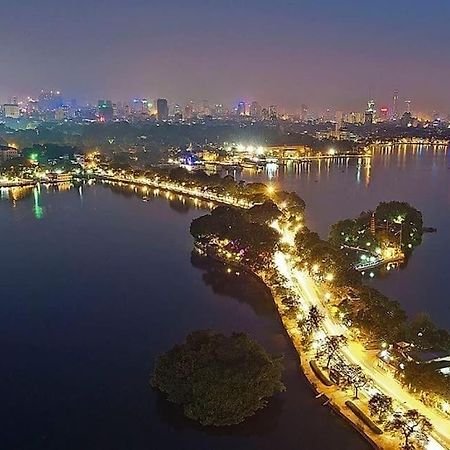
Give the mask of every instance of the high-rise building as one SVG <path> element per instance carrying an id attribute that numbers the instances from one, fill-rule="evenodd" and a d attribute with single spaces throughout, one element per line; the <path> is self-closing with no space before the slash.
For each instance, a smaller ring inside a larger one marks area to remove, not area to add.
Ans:
<path id="1" fill-rule="evenodd" d="M 213 115 L 217 118 L 221 118 L 225 117 L 227 112 L 226 109 L 224 105 L 220 103 L 221 104 L 215 104 L 213 110 Z"/>
<path id="2" fill-rule="evenodd" d="M 364 123 L 367 124 L 371 124 L 375 122 L 376 114 L 375 103 L 376 102 L 372 99 L 368 101 L 367 105 L 367 109 L 365 112 Z"/>
<path id="3" fill-rule="evenodd" d="M 182 116 L 182 112 L 181 107 L 179 104 L 174 104 L 172 108 L 172 112 L 173 116 L 177 116 L 178 117 Z"/>
<path id="4" fill-rule="evenodd" d="M 405 112 L 409 114 L 411 114 L 412 113 L 411 108 L 411 100 L 406 100 L 405 102 L 406 106 L 406 110 Z"/>
<path id="5" fill-rule="evenodd" d="M 393 121 L 394 120 L 397 120 L 399 117 L 398 104 L 399 94 L 398 90 L 395 90 L 393 94 L 392 116 Z"/>
<path id="6" fill-rule="evenodd" d="M 114 116 L 114 112 L 113 105 L 111 100 L 99 100 L 98 103 L 98 117 L 99 121 L 103 122 L 110 121 L 112 120 Z"/>
<path id="7" fill-rule="evenodd" d="M 7 104 L 3 105 L 3 113 L 5 118 L 19 119 L 20 115 L 20 110 L 19 106 L 15 103 L 10 103 L 12 104 Z"/>
<path id="8" fill-rule="evenodd" d="M 308 106 L 306 104 L 302 104 L 301 107 L 301 117 L 300 117 L 302 121 L 306 121 L 308 118 Z"/>
<path id="9" fill-rule="evenodd" d="M 278 118 L 278 109 L 276 105 L 273 105 L 269 106 L 269 118 L 272 120 L 274 120 Z"/>
<path id="10" fill-rule="evenodd" d="M 241 101 L 240 101 L 237 106 L 237 110 L 236 111 L 238 116 L 244 116 L 246 113 L 246 106 L 245 102 Z"/>
<path id="11" fill-rule="evenodd" d="M 193 118 L 194 114 L 194 107 L 193 102 L 190 102 L 185 106 L 184 111 L 184 118 L 185 120 L 189 120 Z"/>
<path id="12" fill-rule="evenodd" d="M 250 116 L 257 119 L 261 117 L 261 107 L 258 102 L 254 101 L 253 101 L 250 106 Z"/>
<path id="13" fill-rule="evenodd" d="M 208 101 L 207 100 L 203 100 L 200 107 L 200 112 L 201 116 L 210 116 L 211 114 L 211 108 Z"/>
<path id="14" fill-rule="evenodd" d="M 340 130 L 342 128 L 344 120 L 344 115 L 343 111 L 336 111 L 335 114 L 335 130 L 336 132 Z"/>
<path id="15" fill-rule="evenodd" d="M 158 98 L 160 99 L 157 99 L 157 117 L 158 121 L 162 121 L 167 120 L 169 116 L 169 112 L 167 99 L 162 98 Z"/>
<path id="16" fill-rule="evenodd" d="M 360 112 L 349 112 L 351 113 L 347 113 L 344 117 L 344 122 L 352 124 L 360 124 L 364 123 L 365 115 L 364 113 Z"/>
<path id="17" fill-rule="evenodd" d="M 382 107 L 380 108 L 380 112 L 379 119 L 383 122 L 388 121 L 389 111 L 388 107 Z"/>
<path id="18" fill-rule="evenodd" d="M 367 124 L 373 124 L 374 122 L 374 115 L 372 111 L 367 110 L 365 113 L 364 118 L 364 123 Z"/>

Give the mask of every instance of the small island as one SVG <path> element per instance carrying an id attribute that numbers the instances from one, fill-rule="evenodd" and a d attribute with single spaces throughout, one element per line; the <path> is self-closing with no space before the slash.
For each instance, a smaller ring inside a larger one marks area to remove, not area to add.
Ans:
<path id="1" fill-rule="evenodd" d="M 331 227 L 329 239 L 331 244 L 342 249 L 354 262 L 354 268 L 361 271 L 385 265 L 402 263 L 406 261 L 416 247 L 421 244 L 423 233 L 427 230 L 423 226 L 423 221 L 421 212 L 405 202 L 392 201 L 388 202 L 381 202 L 374 211 L 364 211 L 356 218 L 339 221 Z"/>
<path id="2" fill-rule="evenodd" d="M 150 381 L 151 385 L 165 395 L 168 400 L 182 407 L 185 415 L 205 426 L 223 426 L 239 424 L 266 406 L 270 397 L 286 389 L 282 381 L 283 366 L 280 357 L 271 356 L 255 341 L 244 333 L 234 333 L 230 336 L 208 331 L 196 331 L 187 336 L 185 343 L 175 346 L 165 354 L 158 358 Z"/>

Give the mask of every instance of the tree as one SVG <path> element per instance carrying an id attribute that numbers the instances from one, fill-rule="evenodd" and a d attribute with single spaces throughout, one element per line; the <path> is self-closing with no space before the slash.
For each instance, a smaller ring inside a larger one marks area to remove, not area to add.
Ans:
<path id="1" fill-rule="evenodd" d="M 223 426 L 236 424 L 241 422 L 266 405 L 270 397 L 286 389 L 281 381 L 282 369 L 281 358 L 269 355 L 262 347 L 247 335 L 242 333 L 235 333 L 228 337 L 208 331 L 198 331 L 190 334 L 183 345 L 177 345 L 158 359 L 151 380 L 151 385 L 159 390 L 172 402 L 182 406 L 186 416 L 199 422 L 203 425 Z"/>
<path id="2" fill-rule="evenodd" d="M 238 208 L 227 206 L 218 206 L 210 214 L 194 219 L 191 225 L 190 230 L 195 239 L 201 242 L 208 244 L 214 243 L 215 239 L 228 240 L 229 250 L 236 255 L 239 255 L 240 261 L 255 269 L 259 269 L 267 267 L 272 261 L 271 257 L 278 243 L 278 236 L 275 230 L 266 225 L 251 222 L 246 212 Z"/>
<path id="3" fill-rule="evenodd" d="M 304 327 L 307 333 L 310 334 L 314 331 L 318 330 L 324 318 L 323 314 L 320 311 L 317 306 L 314 305 L 310 307 L 308 314 L 306 318 L 303 322 L 302 324 Z"/>
<path id="4" fill-rule="evenodd" d="M 438 329 L 436 325 L 426 313 L 420 313 L 405 327 L 405 334 L 404 338 L 410 342 L 412 342 L 418 347 L 422 349 L 436 348 L 442 350 L 450 350 L 450 334 L 445 330 Z"/>
<path id="5" fill-rule="evenodd" d="M 398 302 L 391 300 L 375 289 L 367 286 L 362 286 L 358 289 L 360 301 L 347 311 L 347 318 L 359 327 L 375 338 L 389 342 L 394 341 L 399 337 L 399 332 L 404 326 L 406 319 L 406 313 L 401 308 Z"/>
<path id="6" fill-rule="evenodd" d="M 350 384 L 353 386 L 355 394 L 354 398 L 358 400 L 358 395 L 359 389 L 361 389 L 367 384 L 369 380 L 364 373 L 361 367 L 357 365 L 348 366 L 347 376 Z"/>
<path id="7" fill-rule="evenodd" d="M 371 397 L 368 405 L 371 416 L 378 416 L 378 420 L 381 422 L 385 421 L 387 416 L 392 410 L 392 398 L 383 394 L 378 392 Z"/>
<path id="8" fill-rule="evenodd" d="M 450 398 L 450 379 L 438 370 L 439 366 L 439 361 L 419 364 L 414 361 L 406 363 L 402 372 L 403 375 L 402 382 L 412 389 L 428 396 L 432 395 L 444 398 Z"/>
<path id="9" fill-rule="evenodd" d="M 328 369 L 333 358 L 336 354 L 347 342 L 347 338 L 342 335 L 334 335 L 332 336 L 326 336 L 321 346 L 318 351 L 318 356 L 326 356 L 327 360 L 327 364 L 326 366 Z"/>
<path id="10" fill-rule="evenodd" d="M 415 410 L 409 410 L 403 413 L 399 412 L 395 413 L 393 419 L 388 424 L 386 428 L 389 431 L 394 435 L 399 435 L 404 439 L 403 450 L 413 450 L 419 448 L 423 448 L 427 444 L 429 439 L 428 436 L 432 430 L 432 426 L 428 419 Z"/>
<path id="11" fill-rule="evenodd" d="M 256 205 L 251 208 L 247 211 L 247 215 L 252 222 L 263 224 L 269 224 L 275 220 L 280 216 L 281 212 L 273 201 L 269 200 L 261 204 Z"/>

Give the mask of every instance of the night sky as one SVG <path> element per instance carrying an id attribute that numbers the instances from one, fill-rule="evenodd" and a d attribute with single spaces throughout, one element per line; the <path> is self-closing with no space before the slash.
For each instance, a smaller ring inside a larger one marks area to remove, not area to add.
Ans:
<path id="1" fill-rule="evenodd" d="M 80 102 L 102 98 L 125 100 L 135 97 L 163 97 L 182 103 L 189 99 L 233 103 L 241 99 L 249 101 L 256 99 L 263 104 L 274 103 L 293 110 L 306 102 L 311 108 L 362 109 L 368 97 L 373 97 L 381 104 L 389 104 L 393 90 L 398 89 L 403 100 L 411 98 L 414 110 L 450 112 L 449 76 L 450 72 L 450 0 L 341 0 L 184 0 L 152 1 L 148 0 L 0 0 L 0 101 L 12 96 L 35 95 L 42 89 L 61 89 L 67 98 L 77 98 Z"/>

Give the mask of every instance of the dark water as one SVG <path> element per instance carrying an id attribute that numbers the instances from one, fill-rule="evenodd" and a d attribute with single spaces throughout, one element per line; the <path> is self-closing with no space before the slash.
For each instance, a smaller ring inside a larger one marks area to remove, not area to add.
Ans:
<path id="1" fill-rule="evenodd" d="M 363 440 L 316 399 L 298 369 L 298 362 L 266 292 L 254 283 L 234 277 L 224 280 L 224 275 L 215 271 L 207 272 L 201 261 L 191 261 L 192 241 L 188 231 L 191 220 L 203 212 L 174 201 L 157 198 L 146 203 L 138 198 L 100 186 L 91 186 L 81 190 L 73 189 L 62 192 L 33 191 L 28 195 L 18 192 L 13 193 L 14 203 L 4 191 L 0 203 L 0 336 L 2 361 L 0 391 L 0 448 L 7 450 L 55 450 L 246 449 L 367 449 Z M 219 431 L 203 429 L 184 419 L 178 410 L 165 402 L 148 386 L 148 379 L 155 357 L 183 339 L 192 330 L 205 328 L 227 332 L 246 331 L 256 338 L 271 352 L 285 354 L 287 392 L 278 395 L 268 407 L 242 425 Z"/>
<path id="2" fill-rule="evenodd" d="M 400 301 L 404 308 L 412 315 L 418 312 L 427 312 L 440 326 L 450 329 L 450 285 L 449 281 L 450 258 L 450 154 L 445 147 L 433 147 L 403 145 L 390 148 L 377 148 L 372 159 L 314 163 L 307 165 L 292 165 L 275 170 L 269 169 L 258 174 L 249 172 L 243 174 L 244 179 L 268 181 L 285 189 L 298 192 L 307 202 L 307 219 L 310 227 L 326 238 L 331 224 L 341 219 L 357 216 L 361 211 L 375 208 L 380 201 L 399 200 L 408 202 L 422 211 L 425 225 L 438 228 L 438 233 L 425 235 L 423 243 L 414 253 L 405 269 L 390 272 L 388 277 L 371 281 L 374 285 L 387 295 Z"/>

